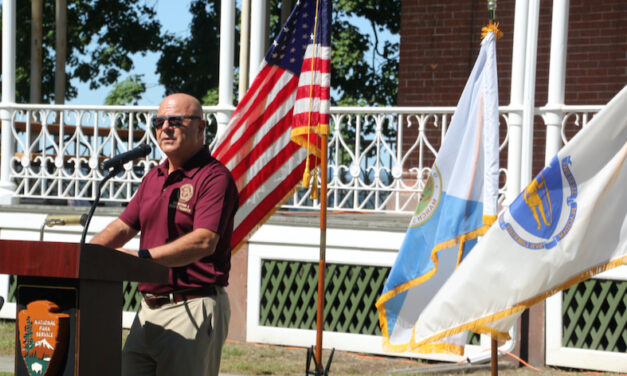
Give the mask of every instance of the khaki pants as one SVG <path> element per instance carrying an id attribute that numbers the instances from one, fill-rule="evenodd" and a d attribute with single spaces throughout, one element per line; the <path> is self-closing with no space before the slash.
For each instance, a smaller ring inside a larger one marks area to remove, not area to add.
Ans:
<path id="1" fill-rule="evenodd" d="M 217 296 L 197 298 L 177 303 L 167 304 L 155 309 L 150 309 L 143 300 L 139 311 L 133 323 L 122 353 L 122 376 L 167 376 L 171 375 L 208 376 L 219 375 L 221 351 L 227 335 L 230 313 L 228 296 L 223 287 L 217 287 Z"/>

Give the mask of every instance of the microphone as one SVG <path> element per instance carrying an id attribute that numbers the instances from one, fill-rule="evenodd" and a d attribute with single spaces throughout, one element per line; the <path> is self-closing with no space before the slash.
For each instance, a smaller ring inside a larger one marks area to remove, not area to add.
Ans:
<path id="1" fill-rule="evenodd" d="M 68 225 L 78 225 L 85 226 L 87 222 L 88 216 L 86 213 L 81 215 L 49 215 L 45 218 L 44 222 L 41 227 L 40 232 L 40 241 L 43 241 L 45 227 L 61 226 Z"/>
<path id="2" fill-rule="evenodd" d="M 135 159 L 144 157 L 150 153 L 152 149 L 149 144 L 140 144 L 139 146 L 124 153 L 118 155 L 108 160 L 104 161 L 101 165 L 101 170 L 108 170 L 113 167 L 117 168 L 121 168 L 124 164 Z"/>
<path id="3" fill-rule="evenodd" d="M 52 227 L 58 225 L 64 226 L 65 225 L 79 225 L 84 226 L 87 220 L 87 214 L 80 215 L 48 215 L 45 220 L 45 226 Z"/>

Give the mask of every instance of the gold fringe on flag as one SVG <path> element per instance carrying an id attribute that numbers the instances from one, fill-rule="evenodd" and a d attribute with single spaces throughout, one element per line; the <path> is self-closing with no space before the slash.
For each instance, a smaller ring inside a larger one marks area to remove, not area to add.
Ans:
<path id="1" fill-rule="evenodd" d="M 504 34 L 503 32 L 498 29 L 499 23 L 494 23 L 490 20 L 488 25 L 484 26 L 481 30 L 482 30 L 481 38 L 483 39 L 489 32 L 493 32 L 494 33 L 497 40 L 501 39 Z"/>
<path id="2" fill-rule="evenodd" d="M 306 143 L 303 145 L 302 143 L 298 142 L 296 136 L 298 133 L 293 130 L 291 133 L 291 139 L 306 148 L 308 155 L 306 158 L 306 163 L 305 170 L 303 174 L 303 180 L 302 185 L 305 189 L 309 187 L 311 178 L 309 158 L 309 153 L 313 152 L 315 159 L 313 179 L 313 184 L 311 189 L 310 198 L 313 199 L 318 199 L 317 169 L 318 159 L 320 156 L 320 151 L 317 146 L 313 147 L 310 143 L 310 136 L 312 128 L 311 119 L 312 104 L 313 100 L 314 74 L 314 63 L 317 50 L 316 45 L 317 41 L 318 9 L 318 2 L 316 2 L 316 14 L 314 20 L 313 45 L 312 54 L 313 52 L 313 59 L 311 59 L 311 75 L 309 89 L 309 101 L 308 120 L 306 130 Z M 316 133 L 320 133 L 319 124 L 316 124 Z"/>

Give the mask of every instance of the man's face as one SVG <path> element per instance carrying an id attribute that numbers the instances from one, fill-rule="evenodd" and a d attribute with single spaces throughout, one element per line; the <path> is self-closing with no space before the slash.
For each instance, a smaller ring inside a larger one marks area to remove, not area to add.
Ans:
<path id="1" fill-rule="evenodd" d="M 203 144 L 203 128 L 204 122 L 197 118 L 192 119 L 187 116 L 195 116 L 200 117 L 201 114 L 194 113 L 194 107 L 183 98 L 175 97 L 167 97 L 161 104 L 157 113 L 157 117 L 185 116 L 181 124 L 177 127 L 170 123 L 170 121 L 165 121 L 161 127 L 155 130 L 158 143 L 161 149 L 169 158 L 186 160 L 195 154 Z"/>

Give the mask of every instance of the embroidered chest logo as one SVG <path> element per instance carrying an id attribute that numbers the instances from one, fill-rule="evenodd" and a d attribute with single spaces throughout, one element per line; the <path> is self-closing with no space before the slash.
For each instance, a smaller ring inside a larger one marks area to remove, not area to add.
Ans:
<path id="1" fill-rule="evenodd" d="M 191 213 L 191 209 L 188 203 L 188 201 L 192 198 L 194 190 L 192 184 L 185 184 L 180 187 L 180 194 L 179 199 L 177 205 L 177 209 L 187 213 Z"/>

